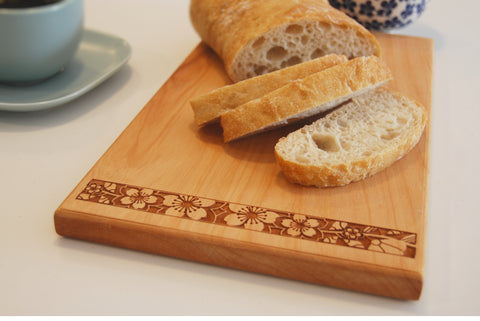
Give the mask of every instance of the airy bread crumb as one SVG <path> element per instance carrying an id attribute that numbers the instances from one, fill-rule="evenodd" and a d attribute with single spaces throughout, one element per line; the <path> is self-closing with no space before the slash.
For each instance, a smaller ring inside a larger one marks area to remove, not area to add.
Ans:
<path id="1" fill-rule="evenodd" d="M 190 6 L 190 15 L 193 26 L 203 41 L 211 47 L 223 61 L 227 75 L 235 82 L 270 72 L 333 53 L 351 58 L 360 56 L 381 55 L 381 48 L 375 36 L 353 19 L 329 5 L 328 1 L 322 0 L 192 0 Z"/>
<path id="2" fill-rule="evenodd" d="M 368 38 L 359 36 L 357 30 L 353 27 L 347 27 L 324 23 L 319 21 L 309 20 L 282 25 L 271 30 L 248 43 L 238 54 L 231 69 L 232 76 L 236 79 L 244 79 L 254 77 L 330 54 L 335 53 L 340 53 L 350 59 L 355 57 L 375 55 L 377 49 Z"/>
<path id="3" fill-rule="evenodd" d="M 288 181 L 304 185 L 322 187 L 343 185 L 366 178 L 386 168 L 405 155 L 418 143 L 426 123 L 426 110 L 422 105 L 402 95 L 383 88 L 379 88 L 356 97 L 322 118 L 280 139 L 275 147 L 275 154 L 279 165 Z"/>

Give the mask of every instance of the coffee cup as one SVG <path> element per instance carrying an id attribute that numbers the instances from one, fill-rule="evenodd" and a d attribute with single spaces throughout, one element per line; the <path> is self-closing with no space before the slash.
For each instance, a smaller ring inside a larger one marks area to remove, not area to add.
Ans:
<path id="1" fill-rule="evenodd" d="M 48 0 L 22 1 L 6 0 L 0 0 L 0 83 L 28 83 L 37 82 L 53 76 L 66 68 L 76 52 L 82 37 L 83 23 L 83 0 Z"/>

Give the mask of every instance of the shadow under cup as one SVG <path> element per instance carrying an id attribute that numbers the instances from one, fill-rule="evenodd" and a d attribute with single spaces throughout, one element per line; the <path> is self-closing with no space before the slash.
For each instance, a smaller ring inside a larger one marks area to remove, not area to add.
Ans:
<path id="1" fill-rule="evenodd" d="M 0 82 L 13 84 L 34 83 L 50 77 L 65 68 L 77 50 L 82 36 L 83 24 L 83 0 L 60 0 L 54 3 L 24 8 L 0 8 Z"/>

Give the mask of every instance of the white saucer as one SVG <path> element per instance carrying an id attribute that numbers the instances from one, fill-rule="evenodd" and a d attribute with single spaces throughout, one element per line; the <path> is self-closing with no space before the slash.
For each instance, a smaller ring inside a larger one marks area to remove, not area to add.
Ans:
<path id="1" fill-rule="evenodd" d="M 63 71 L 48 79 L 32 85 L 14 85 L 0 84 L 0 110 L 13 111 L 36 111 L 64 104 L 77 98 L 94 88 L 112 75 L 124 65 L 130 57 L 131 51 L 130 45 L 124 40 L 114 36 L 86 29 L 83 33 L 83 37 L 78 50 L 72 61 L 67 65 Z"/>

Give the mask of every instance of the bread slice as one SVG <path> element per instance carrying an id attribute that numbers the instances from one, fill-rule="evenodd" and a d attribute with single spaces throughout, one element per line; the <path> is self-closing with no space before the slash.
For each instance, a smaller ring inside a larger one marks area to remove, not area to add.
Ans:
<path id="1" fill-rule="evenodd" d="M 383 84 L 391 79 L 392 75 L 387 65 L 379 58 L 374 56 L 356 58 L 301 79 L 292 82 L 257 99 L 248 102 L 221 115 L 221 122 L 224 140 L 226 142 L 284 125 L 328 110 L 353 97 Z"/>
<path id="2" fill-rule="evenodd" d="M 326 56 L 279 70 L 263 75 L 248 79 L 216 89 L 204 95 L 194 98 L 190 102 L 197 125 L 202 126 L 210 123 L 219 121 L 221 115 L 228 111 L 237 107 L 249 101 L 263 96 L 268 93 L 281 87 L 294 80 L 305 78 L 309 75 L 326 69 L 333 66 L 348 61 L 345 56 L 332 54 Z"/>
<path id="3" fill-rule="evenodd" d="M 203 41 L 211 47 L 222 59 L 229 77 L 235 82 L 263 74 L 332 53 L 344 55 L 350 59 L 355 57 L 381 54 L 381 49 L 376 37 L 352 18 L 329 5 L 328 0 L 191 0 L 190 17 L 193 26 Z"/>
<path id="4" fill-rule="evenodd" d="M 399 94 L 383 88 L 378 88 L 353 99 L 324 117 L 280 139 L 275 147 L 275 155 L 281 169 L 290 182 L 320 187 L 339 186 L 363 179 L 384 169 L 408 153 L 418 142 L 425 127 L 427 114 L 425 108 L 420 104 Z"/>

